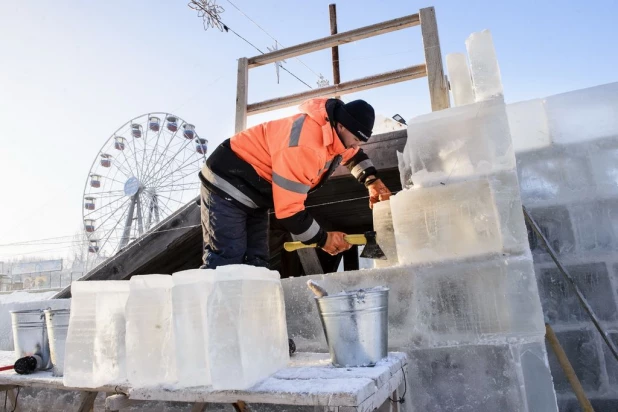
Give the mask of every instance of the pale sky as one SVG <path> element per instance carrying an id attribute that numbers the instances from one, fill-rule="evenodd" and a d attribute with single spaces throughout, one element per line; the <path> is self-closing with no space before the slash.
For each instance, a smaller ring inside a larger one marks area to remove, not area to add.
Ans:
<path id="1" fill-rule="evenodd" d="M 210 151 L 233 132 L 237 58 L 255 56 L 258 52 L 233 34 L 204 29 L 195 11 L 188 8 L 187 1 L 137 0 L 80 1 L 76 0 L 40 1 L 0 0 L 0 247 L 0 261 L 23 256 L 61 257 L 70 252 L 70 244 L 52 240 L 37 242 L 31 247 L 6 247 L 11 243 L 73 235 L 82 229 L 83 189 L 92 163 L 104 143 L 116 129 L 133 117 L 153 111 L 171 112 L 196 125 L 198 133 L 210 141 Z M 616 46 L 618 29 L 613 20 L 618 13 L 617 1 L 594 1 L 584 2 L 544 1 L 495 2 L 490 0 L 425 2 L 408 0 L 378 1 L 343 0 L 336 3 L 340 32 L 417 12 L 420 7 L 435 6 L 443 55 L 465 51 L 465 38 L 473 31 L 491 29 L 501 69 L 507 103 L 529 99 L 618 80 Z M 286 47 L 329 34 L 328 1 L 272 0 L 231 0 L 237 6 Z M 416 27 L 340 47 L 342 82 L 423 62 L 420 28 Z M 385 117 L 399 113 L 407 119 L 430 111 L 426 78 L 344 97 L 348 99 L 365 98 Z M 281 84 L 277 84 L 273 65 L 250 70 L 249 102 L 308 90 L 307 86 L 281 71 Z M 311 70 L 292 58 L 284 66 L 315 88 L 318 72 L 333 82 L 329 49 L 300 58 Z M 221 20 L 263 50 L 275 42 L 225 0 L 216 1 L 225 9 Z M 250 118 L 249 124 L 291 113 L 294 109 Z"/>

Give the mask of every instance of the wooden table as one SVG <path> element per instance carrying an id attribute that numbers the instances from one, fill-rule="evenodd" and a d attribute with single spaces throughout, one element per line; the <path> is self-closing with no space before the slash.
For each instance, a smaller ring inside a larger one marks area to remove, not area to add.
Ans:
<path id="1" fill-rule="evenodd" d="M 193 411 L 203 411 L 208 403 L 224 403 L 233 404 L 237 411 L 245 411 L 246 404 L 257 403 L 288 405 L 302 405 L 323 407 L 326 412 L 368 412 L 380 407 L 388 398 L 399 399 L 398 387 L 403 383 L 407 362 L 406 354 L 394 352 L 371 368 L 335 368 L 331 366 L 328 354 L 308 353 L 298 353 L 292 356 L 289 366 L 283 369 L 247 390 L 232 390 L 216 391 L 209 387 L 176 388 L 170 387 L 132 388 L 126 384 L 95 388 L 77 388 L 64 386 L 61 378 L 52 376 L 50 372 L 40 372 L 30 375 L 19 375 L 11 372 L 0 372 L 0 390 L 10 390 L 9 398 L 14 406 L 15 398 L 14 390 L 18 387 L 37 387 L 41 388 L 83 391 L 79 412 L 90 410 L 98 392 L 107 392 L 106 411 L 117 411 L 141 401 L 170 401 L 194 403 Z M 393 411 L 399 411 L 399 403 L 393 403 Z"/>

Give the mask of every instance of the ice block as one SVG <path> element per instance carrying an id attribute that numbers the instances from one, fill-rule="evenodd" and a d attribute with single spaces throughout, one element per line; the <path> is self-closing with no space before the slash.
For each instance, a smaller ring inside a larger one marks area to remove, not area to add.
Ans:
<path id="1" fill-rule="evenodd" d="M 174 284 L 172 291 L 173 314 L 174 320 L 174 333 L 176 353 L 176 360 L 178 371 L 178 381 L 177 386 L 183 387 L 211 385 L 210 372 L 207 360 L 207 339 L 204 328 L 206 320 L 205 303 L 207 299 L 207 278 L 213 275 L 216 271 L 205 269 L 194 269 L 175 273 L 172 276 Z"/>
<path id="2" fill-rule="evenodd" d="M 380 247 L 386 256 L 387 260 L 374 259 L 373 262 L 375 268 L 387 267 L 397 265 L 398 261 L 395 237 L 391 211 L 390 200 L 377 202 L 373 207 L 373 226 L 376 233 L 377 242 Z"/>
<path id="3" fill-rule="evenodd" d="M 500 72 L 491 33 L 488 29 L 483 31 L 472 33 L 466 40 L 466 46 L 470 62 L 470 68 L 473 81 L 475 96 L 477 102 L 486 100 L 494 97 L 503 95 L 503 90 Z"/>
<path id="4" fill-rule="evenodd" d="M 472 80 L 469 68 L 465 54 L 461 53 L 451 53 L 446 56 L 446 63 L 448 71 L 450 87 L 455 106 L 460 106 L 470 104 L 475 102 L 474 91 L 472 85 Z"/>
<path id="5" fill-rule="evenodd" d="M 130 280 L 130 292 L 126 307 L 126 335 L 127 371 L 129 383 L 134 387 L 145 387 L 164 384 L 172 384 L 176 382 L 177 378 L 173 332 L 172 309 L 172 277 L 168 275 L 147 275 L 133 276 Z"/>
<path id="6" fill-rule="evenodd" d="M 216 268 L 216 274 L 209 276 L 206 306 L 206 326 L 208 359 L 214 389 L 246 389 L 287 365 L 289 358 L 284 300 L 278 273 L 267 269 L 244 265 L 230 265 Z"/>
<path id="7" fill-rule="evenodd" d="M 491 100 L 435 112 L 414 118 L 409 122 L 407 143 L 404 149 L 404 163 L 410 167 L 411 179 L 415 187 L 435 186 L 500 170 L 507 170 L 515 168 L 515 161 L 510 134 L 509 124 L 503 99 L 497 98 Z"/>

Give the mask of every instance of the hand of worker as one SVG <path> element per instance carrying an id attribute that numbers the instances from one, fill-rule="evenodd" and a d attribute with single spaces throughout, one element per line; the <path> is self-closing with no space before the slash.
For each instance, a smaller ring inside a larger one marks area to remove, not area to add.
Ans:
<path id="1" fill-rule="evenodd" d="M 344 237 L 346 234 L 342 232 L 327 232 L 327 239 L 322 249 L 326 252 L 333 256 L 338 254 L 351 248 L 352 245 L 345 240 Z"/>
<path id="2" fill-rule="evenodd" d="M 388 200 L 392 193 L 379 178 L 370 179 L 374 176 L 369 176 L 365 184 L 368 189 L 369 193 L 369 205 L 372 210 L 374 204 L 378 202 Z"/>

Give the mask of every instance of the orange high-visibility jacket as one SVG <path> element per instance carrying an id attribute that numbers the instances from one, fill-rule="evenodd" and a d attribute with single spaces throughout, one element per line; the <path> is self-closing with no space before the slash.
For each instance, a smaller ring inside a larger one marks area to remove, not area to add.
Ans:
<path id="1" fill-rule="evenodd" d="M 375 175 L 376 171 L 368 157 L 359 149 L 346 149 L 332 127 L 327 114 L 326 105 L 339 102 L 334 99 L 310 99 L 300 106 L 300 114 L 260 124 L 243 131 L 222 143 L 210 156 L 200 175 L 203 183 L 209 188 L 218 192 L 248 210 L 265 207 L 274 208 L 275 215 L 297 240 L 307 243 L 319 242 L 325 239 L 325 233 L 305 209 L 304 203 L 309 192 L 322 184 L 342 161 L 362 184 L 368 175 Z"/>

